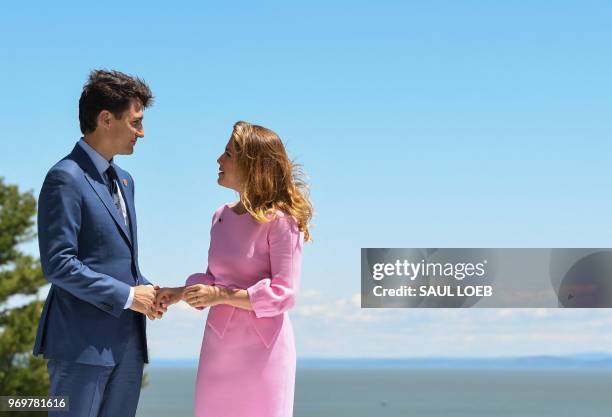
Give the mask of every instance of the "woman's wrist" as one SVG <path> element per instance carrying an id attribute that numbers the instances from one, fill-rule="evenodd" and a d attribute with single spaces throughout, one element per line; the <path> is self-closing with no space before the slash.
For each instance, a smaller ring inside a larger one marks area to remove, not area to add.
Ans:
<path id="1" fill-rule="evenodd" d="M 215 304 L 228 304 L 230 300 L 229 292 L 228 292 L 226 288 L 225 288 L 214 286 L 211 287 L 214 288 L 215 294 L 215 300 L 216 300 Z"/>
<path id="2" fill-rule="evenodd" d="M 253 310 L 250 302 L 249 296 L 247 291 L 243 289 L 235 289 L 220 287 L 214 287 L 216 291 L 215 294 L 215 298 L 214 305 L 221 304 L 225 304 L 247 310 Z"/>

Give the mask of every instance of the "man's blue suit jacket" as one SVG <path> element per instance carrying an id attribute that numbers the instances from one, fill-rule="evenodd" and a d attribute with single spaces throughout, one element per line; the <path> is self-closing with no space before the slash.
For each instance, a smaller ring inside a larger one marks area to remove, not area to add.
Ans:
<path id="1" fill-rule="evenodd" d="M 132 286 L 151 283 L 141 275 L 138 263 L 137 223 L 134 205 L 134 183 L 131 175 L 114 164 L 127 208 L 129 226 L 125 225 L 124 219 L 115 205 L 104 180 L 85 151 L 77 144 L 71 153 L 51 168 L 46 177 L 39 196 L 38 233 L 42 271 L 51 285 L 40 319 L 33 353 L 37 355 L 43 353 L 45 357 L 95 365 L 114 366 L 122 356 L 131 332 L 138 331 L 142 333 L 144 360 L 148 362 L 146 335 L 146 316 L 124 308 Z"/>

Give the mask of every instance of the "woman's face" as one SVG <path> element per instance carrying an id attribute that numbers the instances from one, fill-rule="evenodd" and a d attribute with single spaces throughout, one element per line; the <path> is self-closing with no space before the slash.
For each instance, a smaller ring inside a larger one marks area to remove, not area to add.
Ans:
<path id="1" fill-rule="evenodd" d="M 219 185 L 232 189 L 238 192 L 241 192 L 241 182 L 240 173 L 233 154 L 232 142 L 231 138 L 227 144 L 223 153 L 217 160 L 219 167 L 218 179 L 217 181 Z"/>

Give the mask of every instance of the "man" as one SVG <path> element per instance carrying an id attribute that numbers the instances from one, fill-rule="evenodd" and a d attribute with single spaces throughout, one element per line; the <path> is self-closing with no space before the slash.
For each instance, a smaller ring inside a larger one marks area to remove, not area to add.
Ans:
<path id="1" fill-rule="evenodd" d="M 141 80 L 116 71 L 94 70 L 90 75 L 79 100 L 79 120 L 83 135 L 70 154 L 53 166 L 47 174 L 39 196 L 38 233 L 42 268 L 45 276 L 52 284 L 41 315 L 33 354 L 43 354 L 48 361 L 51 396 L 69 396 L 69 412 L 50 411 L 48 416 L 134 416 L 139 398 L 144 363 L 148 363 L 145 314 L 151 319 L 160 318 L 166 310 L 155 306 L 156 289 L 140 272 L 138 261 L 137 228 L 134 201 L 134 182 L 130 174 L 113 163 L 114 155 L 132 155 L 138 139 L 144 137 L 143 110 L 152 104 L 153 96 L 148 86 Z"/>

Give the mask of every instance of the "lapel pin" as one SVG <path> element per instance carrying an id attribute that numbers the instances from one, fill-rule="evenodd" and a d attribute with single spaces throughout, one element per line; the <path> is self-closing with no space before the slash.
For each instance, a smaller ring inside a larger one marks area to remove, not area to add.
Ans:
<path id="1" fill-rule="evenodd" d="M 122 181 L 125 187 L 126 186 L 127 188 L 128 184 L 128 180 L 127 179 L 123 179 Z"/>

